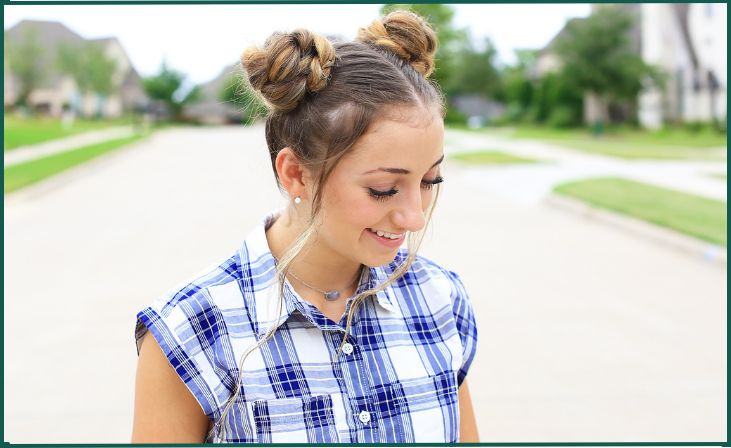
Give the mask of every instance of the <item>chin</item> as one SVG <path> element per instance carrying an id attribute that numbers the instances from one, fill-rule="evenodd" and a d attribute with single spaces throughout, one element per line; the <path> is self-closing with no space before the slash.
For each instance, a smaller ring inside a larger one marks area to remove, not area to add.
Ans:
<path id="1" fill-rule="evenodd" d="M 375 255 L 371 256 L 366 259 L 361 260 L 361 263 L 365 265 L 370 268 L 373 268 L 381 266 L 386 265 L 394 261 L 395 258 L 398 251 L 398 248 L 394 249 L 392 253 L 388 254 Z"/>

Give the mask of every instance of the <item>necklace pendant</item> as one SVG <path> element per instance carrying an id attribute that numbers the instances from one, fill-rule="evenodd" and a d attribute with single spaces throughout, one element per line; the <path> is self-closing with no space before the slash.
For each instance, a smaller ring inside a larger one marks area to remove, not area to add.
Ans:
<path id="1" fill-rule="evenodd" d="M 338 291 L 327 291 L 329 292 L 325 292 L 325 296 L 326 300 L 332 301 L 337 300 L 340 296 L 340 292 Z"/>

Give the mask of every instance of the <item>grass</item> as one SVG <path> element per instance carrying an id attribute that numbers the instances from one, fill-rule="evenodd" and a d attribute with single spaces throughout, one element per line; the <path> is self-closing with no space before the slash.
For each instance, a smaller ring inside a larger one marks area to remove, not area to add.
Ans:
<path id="1" fill-rule="evenodd" d="M 587 152 L 629 159 L 722 159 L 722 155 L 708 149 L 725 148 L 727 143 L 726 135 L 710 130 L 696 132 L 680 129 L 665 129 L 657 131 L 650 131 L 627 128 L 610 129 L 600 136 L 595 136 L 587 129 L 557 129 L 544 127 L 520 125 L 510 130 L 497 128 L 488 128 L 478 131 L 488 133 L 498 133 L 503 136 L 521 139 L 533 139 L 545 141 L 569 148 Z M 463 130 L 462 126 L 452 128 Z"/>
<path id="2" fill-rule="evenodd" d="M 492 150 L 483 150 L 481 151 L 456 153 L 450 158 L 469 164 L 508 164 L 531 163 L 537 163 L 537 160 L 515 156 L 503 152 Z"/>
<path id="3" fill-rule="evenodd" d="M 75 119 L 73 126 L 69 129 L 64 129 L 60 120 L 49 118 L 22 118 L 15 116 L 6 116 L 4 119 L 4 150 L 11 150 L 22 146 L 40 143 L 77 134 L 88 131 L 97 130 L 130 123 L 130 118 L 125 118 L 110 120 L 95 120 Z"/>
<path id="4" fill-rule="evenodd" d="M 4 169 L 4 192 L 8 193 L 44 179 L 65 170 L 78 165 L 109 152 L 139 140 L 145 135 L 134 135 L 134 136 L 111 140 L 56 154 L 19 164 L 10 166 Z"/>
<path id="5" fill-rule="evenodd" d="M 555 192 L 584 201 L 594 206 L 614 211 L 661 226 L 716 244 L 727 246 L 727 204 L 723 201 L 715 200 L 619 178 L 601 178 L 565 183 L 554 188 Z"/>

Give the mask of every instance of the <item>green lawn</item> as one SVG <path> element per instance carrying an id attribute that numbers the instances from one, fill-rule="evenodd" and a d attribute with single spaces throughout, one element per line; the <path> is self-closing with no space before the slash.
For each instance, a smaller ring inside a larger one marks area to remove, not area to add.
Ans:
<path id="1" fill-rule="evenodd" d="M 7 193 L 29 185 L 106 153 L 142 139 L 144 135 L 134 135 L 134 136 L 111 140 L 60 153 L 4 168 L 4 192 Z"/>
<path id="2" fill-rule="evenodd" d="M 450 156 L 451 159 L 470 164 L 507 164 L 530 163 L 536 163 L 540 161 L 532 159 L 515 156 L 503 152 L 492 150 L 483 150 L 481 151 L 456 153 Z"/>
<path id="3" fill-rule="evenodd" d="M 668 129 L 656 131 L 639 130 L 630 128 L 618 129 L 610 129 L 600 136 L 593 136 L 588 129 L 557 129 L 523 125 L 512 128 L 487 128 L 476 131 L 519 139 L 535 139 L 582 151 L 630 159 L 723 159 L 717 152 L 708 149 L 726 148 L 726 135 L 713 131 L 707 130 L 696 133 L 680 129 Z M 460 130 L 465 128 L 453 127 Z"/>
<path id="4" fill-rule="evenodd" d="M 4 150 L 10 150 L 21 146 L 39 143 L 55 139 L 66 137 L 83 132 L 132 123 L 131 119 L 123 118 L 112 120 L 93 120 L 75 119 L 73 126 L 69 129 L 64 129 L 60 120 L 49 118 L 30 118 L 26 119 L 12 116 L 8 116 L 4 118 Z"/>
<path id="5" fill-rule="evenodd" d="M 598 207 L 618 212 L 690 235 L 712 243 L 726 246 L 727 242 L 726 228 L 727 224 L 727 205 L 725 201 L 715 200 L 619 178 L 601 178 L 565 183 L 554 188 L 555 192 L 581 200 Z"/>

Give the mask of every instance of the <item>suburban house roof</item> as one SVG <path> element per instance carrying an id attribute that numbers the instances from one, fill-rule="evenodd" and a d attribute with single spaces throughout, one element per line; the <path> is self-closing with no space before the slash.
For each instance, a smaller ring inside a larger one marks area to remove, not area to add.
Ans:
<path id="1" fill-rule="evenodd" d="M 29 20 L 22 21 L 5 31 L 6 42 L 18 42 L 28 39 L 37 39 L 45 51 L 40 58 L 40 64 L 46 71 L 47 75 L 39 85 L 43 88 L 55 88 L 65 76 L 58 70 L 55 58 L 58 46 L 62 44 L 76 45 L 87 42 L 105 46 L 113 43 L 123 48 L 117 37 L 109 37 L 86 39 L 59 22 L 53 21 Z M 130 70 L 125 76 L 122 86 L 140 82 L 140 77 L 130 63 Z M 7 52 L 12 53 L 12 49 Z M 11 54 L 7 56 L 13 58 Z"/>

